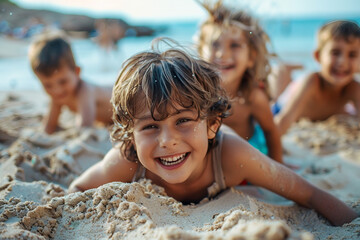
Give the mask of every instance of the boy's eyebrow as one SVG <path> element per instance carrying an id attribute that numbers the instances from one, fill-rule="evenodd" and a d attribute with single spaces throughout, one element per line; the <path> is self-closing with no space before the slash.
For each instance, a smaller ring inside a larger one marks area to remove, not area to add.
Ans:
<path id="1" fill-rule="evenodd" d="M 195 112 L 191 109 L 180 109 L 182 110 L 177 110 L 173 113 L 168 115 L 169 117 L 172 116 L 183 113 L 184 112 Z M 149 120 L 149 119 L 153 120 L 152 116 L 150 115 L 152 114 L 146 114 L 146 115 L 139 117 L 136 118 L 135 121 L 142 121 Z"/>

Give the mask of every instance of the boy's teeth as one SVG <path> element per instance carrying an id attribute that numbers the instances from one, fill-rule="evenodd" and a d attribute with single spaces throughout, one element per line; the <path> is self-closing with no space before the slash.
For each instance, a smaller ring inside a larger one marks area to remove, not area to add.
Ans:
<path id="1" fill-rule="evenodd" d="M 186 154 L 185 153 L 177 156 L 166 158 L 159 158 L 161 163 L 164 165 L 174 165 L 179 163 L 184 160 L 184 158 Z"/>

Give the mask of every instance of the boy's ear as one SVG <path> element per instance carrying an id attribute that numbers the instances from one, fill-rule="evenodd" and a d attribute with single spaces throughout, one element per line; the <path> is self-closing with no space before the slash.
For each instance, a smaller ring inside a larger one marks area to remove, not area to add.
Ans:
<path id="1" fill-rule="evenodd" d="M 313 54 L 314 58 L 317 62 L 320 62 L 320 51 L 319 50 L 315 50 Z"/>
<path id="2" fill-rule="evenodd" d="M 75 67 L 75 72 L 77 76 L 80 76 L 81 68 L 78 66 Z"/>
<path id="3" fill-rule="evenodd" d="M 135 141 L 132 137 L 131 144 L 132 144 L 135 151 L 136 151 L 136 148 Z"/>
<path id="4" fill-rule="evenodd" d="M 221 124 L 221 120 L 220 117 L 217 117 L 217 118 L 213 120 L 209 120 L 208 123 L 208 139 L 214 139 L 219 128 Z"/>

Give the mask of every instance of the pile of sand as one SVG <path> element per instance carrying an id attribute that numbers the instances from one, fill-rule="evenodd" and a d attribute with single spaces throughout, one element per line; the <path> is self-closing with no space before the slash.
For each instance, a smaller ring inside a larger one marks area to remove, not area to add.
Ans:
<path id="1" fill-rule="evenodd" d="M 70 127 L 49 136 L 39 132 L 40 123 L 46 108 L 46 98 L 35 103 L 29 100 L 33 94 L 10 96 L 3 94 L 0 104 L 0 230 L 1 239 L 236 239 L 359 239 L 360 217 L 341 227 L 333 227 L 322 217 L 312 210 L 301 207 L 274 194 L 261 190 L 266 200 L 259 200 L 243 193 L 244 189 L 240 187 L 229 189 L 212 200 L 205 200 L 196 205 L 185 205 L 167 196 L 163 189 L 145 180 L 139 183 L 112 183 L 81 193 L 65 195 L 67 187 L 73 179 L 90 166 L 101 159 L 111 146 L 107 129 L 98 127 L 77 130 Z M 335 195 L 360 213 L 359 199 L 360 195 L 358 184 L 360 177 L 359 153 L 360 149 L 360 129 L 358 120 L 343 116 L 339 116 L 322 123 L 311 123 L 305 120 L 293 127 L 283 140 L 286 153 L 284 161 L 301 166 L 297 172 L 319 187 Z M 63 118 L 64 125 L 69 122 L 70 114 Z"/>

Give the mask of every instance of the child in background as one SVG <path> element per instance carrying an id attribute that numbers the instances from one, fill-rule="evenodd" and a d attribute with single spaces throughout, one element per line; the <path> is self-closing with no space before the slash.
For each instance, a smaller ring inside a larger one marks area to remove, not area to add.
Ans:
<path id="1" fill-rule="evenodd" d="M 356 23 L 348 21 L 333 21 L 321 27 L 318 33 L 317 40 L 317 48 L 314 54 L 315 59 L 320 63 L 321 67 L 320 72 L 312 73 L 303 80 L 290 100 L 285 105 L 275 119 L 281 134 L 285 133 L 292 123 L 303 117 L 308 118 L 313 121 L 321 121 L 326 119 L 333 115 L 346 113 L 344 108 L 347 103 L 353 103 L 357 112 L 357 116 L 360 116 L 360 84 L 356 81 L 354 76 L 360 69 L 360 28 Z"/>
<path id="2" fill-rule="evenodd" d="M 267 79 L 270 69 L 266 44 L 269 39 L 267 35 L 253 18 L 241 10 L 233 11 L 223 5 L 221 0 L 211 6 L 211 4 L 200 3 L 209 13 L 209 18 L 201 25 L 200 29 L 198 51 L 201 57 L 207 61 L 213 63 L 218 67 L 221 77 L 221 86 L 225 89 L 231 100 L 232 110 L 232 114 L 229 118 L 224 119 L 224 123 L 231 128 L 238 134 L 263 153 L 268 155 L 273 159 L 282 163 L 282 147 L 279 132 L 273 120 L 273 115 L 270 106 L 269 96 L 266 91 L 267 87 Z"/>
<path id="3" fill-rule="evenodd" d="M 349 222 L 358 216 L 353 210 L 331 195 L 315 187 L 286 167 L 272 160 L 255 149 L 239 136 L 219 130 L 222 120 L 228 115 L 229 103 L 226 94 L 219 86 L 219 77 L 212 66 L 176 48 L 171 48 L 162 52 L 156 50 L 140 53 L 127 60 L 115 84 L 112 97 L 114 128 L 112 135 L 113 140 L 120 141 L 119 145 L 110 150 L 103 160 L 92 166 L 70 185 L 68 192 L 84 191 L 111 182 L 132 182 L 144 178 L 150 179 L 153 183 L 163 187 L 168 195 L 184 203 L 197 203 L 205 197 L 213 197 L 221 191 L 247 180 L 254 184 L 268 189 L 304 206 L 313 208 L 330 220 L 333 225 L 340 225 Z"/>
<path id="4" fill-rule="evenodd" d="M 50 134 L 55 132 L 58 126 L 59 117 L 64 106 L 68 107 L 71 111 L 77 113 L 77 126 L 92 126 L 95 120 L 107 124 L 112 124 L 111 115 L 112 115 L 110 102 L 112 89 L 111 87 L 102 87 L 91 84 L 84 81 L 80 78 L 80 68 L 76 64 L 70 45 L 64 36 L 57 34 L 47 34 L 42 35 L 31 44 L 29 54 L 29 59 L 33 70 L 43 86 L 46 92 L 50 97 L 50 108 L 47 116 L 45 119 L 45 125 L 44 129 L 46 133 Z"/>

